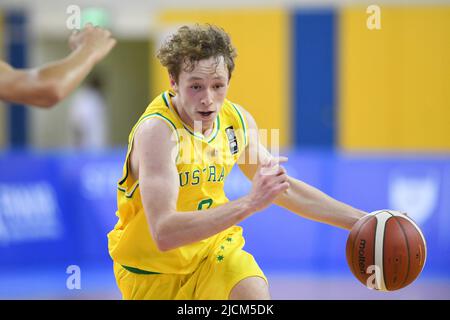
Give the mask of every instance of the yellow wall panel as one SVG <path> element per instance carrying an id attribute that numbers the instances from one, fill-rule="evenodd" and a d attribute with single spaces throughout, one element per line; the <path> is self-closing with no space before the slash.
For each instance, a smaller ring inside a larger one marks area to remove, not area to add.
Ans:
<path id="1" fill-rule="evenodd" d="M 290 141 L 290 132 L 289 57 L 289 16 L 287 12 L 280 10 L 240 10 L 186 11 L 167 11 L 160 16 L 161 35 L 168 35 L 168 31 L 175 31 L 179 25 L 197 23 L 210 23 L 220 26 L 231 36 L 232 42 L 237 49 L 238 56 L 235 62 L 236 66 L 232 76 L 228 98 L 246 108 L 255 118 L 260 129 L 280 129 L 280 146 L 286 146 Z M 151 91 L 153 96 L 168 88 L 169 83 L 167 73 L 154 56 L 153 51 L 151 67 L 153 71 L 151 77 Z"/>
<path id="2" fill-rule="evenodd" d="M 381 30 L 369 30 L 366 26 L 367 14 L 364 7 L 350 7 L 342 10 L 340 20 L 340 106 L 339 137 L 340 145 L 347 149 L 423 150 L 450 150 L 450 7 L 381 7 Z"/>

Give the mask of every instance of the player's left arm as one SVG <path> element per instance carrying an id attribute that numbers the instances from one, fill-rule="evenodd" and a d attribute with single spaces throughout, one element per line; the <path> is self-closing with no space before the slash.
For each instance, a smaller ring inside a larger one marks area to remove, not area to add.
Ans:
<path id="1" fill-rule="evenodd" d="M 289 188 L 275 199 L 274 203 L 303 217 L 312 220 L 324 223 L 348 230 L 362 217 L 368 213 L 359 210 L 332 198 L 321 191 L 303 182 L 288 175 Z M 249 142 L 246 148 L 238 162 L 241 170 L 248 179 L 252 179 L 256 171 L 258 164 L 276 160 L 258 139 L 258 127 L 253 117 L 247 111 L 240 107 L 240 109 L 246 118 L 248 124 L 249 138 Z"/>

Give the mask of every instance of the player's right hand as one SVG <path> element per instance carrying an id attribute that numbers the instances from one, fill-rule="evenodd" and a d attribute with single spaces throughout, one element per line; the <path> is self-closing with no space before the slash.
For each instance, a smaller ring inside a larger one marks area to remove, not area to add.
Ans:
<path id="1" fill-rule="evenodd" d="M 92 57 L 95 64 L 96 63 L 103 59 L 111 50 L 116 44 L 116 40 L 111 37 L 111 33 L 109 30 L 98 27 L 93 27 L 92 24 L 87 24 L 83 29 L 79 31 L 77 30 L 72 33 L 69 39 L 69 46 L 71 50 L 75 50 L 79 48 L 82 48 L 88 51 Z"/>
<path id="2" fill-rule="evenodd" d="M 281 157 L 279 158 L 274 158 L 265 164 L 261 164 L 253 178 L 252 185 L 252 189 L 249 195 L 251 202 L 252 208 L 256 211 L 262 210 L 268 206 L 274 201 L 276 197 L 289 188 L 288 178 L 287 173 L 284 167 L 279 164 L 287 161 L 287 157 Z"/>

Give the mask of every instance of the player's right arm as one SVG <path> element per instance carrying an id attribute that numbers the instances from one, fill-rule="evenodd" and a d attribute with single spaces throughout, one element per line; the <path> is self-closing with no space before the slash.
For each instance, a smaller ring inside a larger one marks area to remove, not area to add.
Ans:
<path id="1" fill-rule="evenodd" d="M 277 195 L 288 188 L 285 175 L 278 172 L 268 175 L 262 175 L 259 169 L 253 180 L 253 188 L 249 194 L 239 199 L 211 209 L 198 211 L 178 212 L 176 208 L 179 186 L 179 179 L 175 161 L 176 152 L 172 152 L 177 148 L 175 139 L 172 139 L 172 131 L 161 119 L 151 119 L 141 124 L 136 131 L 131 159 L 131 169 L 132 175 L 139 178 L 139 182 L 142 202 L 153 239 L 160 250 L 165 251 L 196 242 L 214 235 L 236 224 L 257 211 L 261 210 L 270 204 Z"/>
<path id="2" fill-rule="evenodd" d="M 46 108 L 51 107 L 69 95 L 84 79 L 96 64 L 106 56 L 115 45 L 116 40 L 111 37 L 111 33 L 107 30 L 87 25 L 83 30 L 72 34 L 69 40 L 69 45 L 72 51 L 67 57 L 61 60 L 50 63 L 39 68 L 31 69 L 16 69 L 4 62 L 0 60 L 0 99 L 17 103 L 21 103 Z"/>

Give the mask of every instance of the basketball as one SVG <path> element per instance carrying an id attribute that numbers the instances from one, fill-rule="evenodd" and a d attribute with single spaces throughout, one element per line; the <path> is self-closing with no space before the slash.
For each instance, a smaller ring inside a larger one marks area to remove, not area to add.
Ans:
<path id="1" fill-rule="evenodd" d="M 412 283 L 419 275 L 423 269 L 426 259 L 426 243 L 422 232 L 415 222 L 409 217 L 397 211 L 387 210 L 376 211 L 361 219 L 351 229 L 346 245 L 346 258 L 351 271 L 358 280 L 368 288 L 383 291 L 394 291 L 405 287 Z"/>

